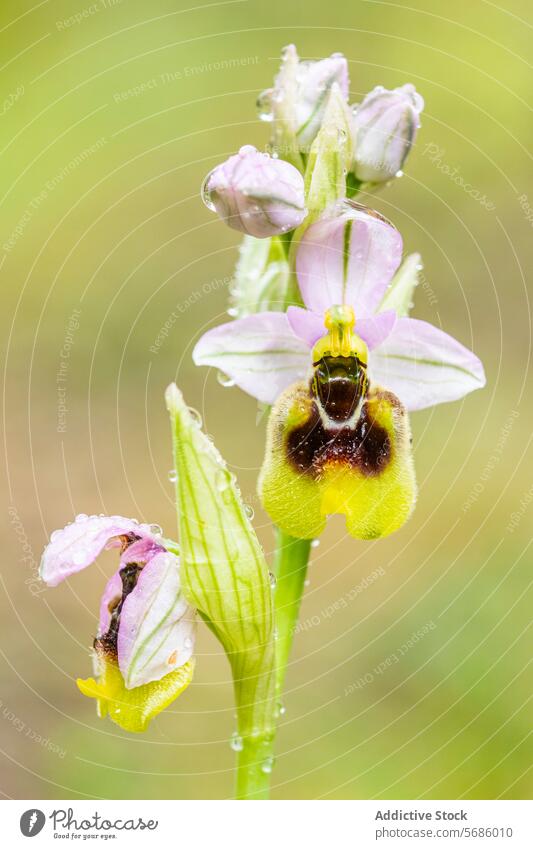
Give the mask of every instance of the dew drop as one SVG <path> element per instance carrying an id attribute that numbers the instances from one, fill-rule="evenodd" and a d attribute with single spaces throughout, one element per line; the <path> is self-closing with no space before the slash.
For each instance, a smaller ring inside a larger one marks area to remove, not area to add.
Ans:
<path id="1" fill-rule="evenodd" d="M 272 771 L 274 763 L 274 757 L 270 756 L 265 758 L 261 765 L 261 771 L 266 774 L 270 774 Z"/>
<path id="2" fill-rule="evenodd" d="M 222 371 L 218 371 L 217 376 L 217 380 L 220 385 L 226 388 L 233 387 L 235 383 L 234 379 L 229 376 Z"/>
<path id="3" fill-rule="evenodd" d="M 150 527 L 150 532 L 155 536 L 161 536 L 163 532 L 161 527 L 157 524 L 151 524 Z"/>
<path id="4" fill-rule="evenodd" d="M 168 478 L 171 483 L 176 483 L 178 479 L 178 474 L 176 470 L 177 469 L 170 469 L 168 472 Z"/>
<path id="5" fill-rule="evenodd" d="M 276 706 L 275 714 L 277 718 L 278 717 L 282 716 L 286 713 L 286 709 L 285 707 L 281 701 L 279 701 Z"/>
<path id="6" fill-rule="evenodd" d="M 203 182 L 201 188 L 201 197 L 203 202 L 207 208 L 211 211 L 216 211 L 216 207 L 211 197 L 211 193 L 208 187 L 209 182 L 211 177 L 216 169 L 214 169 L 208 173 Z"/>
<path id="7" fill-rule="evenodd" d="M 224 469 L 220 469 L 216 471 L 215 481 L 216 487 L 219 492 L 223 492 L 227 490 L 230 485 L 231 481 L 231 475 Z"/>
<path id="8" fill-rule="evenodd" d="M 227 314 L 231 317 L 234 318 L 238 317 L 239 312 L 237 308 L 235 307 L 231 307 L 227 310 Z"/>
<path id="9" fill-rule="evenodd" d="M 243 751 L 243 740 L 241 736 L 235 731 L 230 738 L 230 747 L 233 751 L 238 752 Z"/>
<path id="10" fill-rule="evenodd" d="M 254 510 L 252 506 L 247 504 L 246 504 L 244 508 L 245 513 L 248 519 L 251 520 L 254 518 Z"/>
<path id="11" fill-rule="evenodd" d="M 270 122 L 274 119 L 272 106 L 273 94 L 273 89 L 266 89 L 258 96 L 256 103 L 258 115 L 261 121 Z"/>
<path id="12" fill-rule="evenodd" d="M 79 523 L 85 522 L 89 519 L 88 515 L 84 513 L 80 513 L 75 517 L 75 521 Z"/>
<path id="13" fill-rule="evenodd" d="M 305 579 L 304 582 L 304 587 L 306 587 L 310 586 L 310 582 L 311 583 L 309 579 Z"/>
<path id="14" fill-rule="evenodd" d="M 51 533 L 50 538 L 50 542 L 53 542 L 59 538 L 61 534 L 61 531 L 59 530 L 55 530 Z"/>
<path id="15" fill-rule="evenodd" d="M 202 418 L 200 414 L 195 408 L 189 406 L 188 411 L 195 425 L 200 428 L 202 425 Z"/>
<path id="16" fill-rule="evenodd" d="M 320 539 L 316 538 L 311 541 L 311 548 L 315 548 L 319 547 L 320 543 Z"/>
<path id="17" fill-rule="evenodd" d="M 190 637 L 186 637 L 184 641 L 184 647 L 188 649 L 193 647 L 193 641 Z"/>
<path id="18" fill-rule="evenodd" d="M 277 581 L 275 576 L 273 572 L 269 572 L 269 581 L 271 589 L 275 589 Z"/>

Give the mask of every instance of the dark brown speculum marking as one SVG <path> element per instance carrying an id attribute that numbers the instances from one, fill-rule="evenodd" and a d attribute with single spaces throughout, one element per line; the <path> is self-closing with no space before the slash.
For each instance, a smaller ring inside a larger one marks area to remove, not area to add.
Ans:
<path id="1" fill-rule="evenodd" d="M 94 648 L 100 650 L 116 659 L 117 655 L 117 645 L 118 633 L 120 622 L 120 616 L 124 602 L 136 585 L 139 575 L 142 570 L 143 566 L 135 563 L 130 563 L 121 569 L 119 573 L 122 581 L 122 594 L 120 598 L 115 599 L 110 608 L 111 616 L 108 629 L 105 634 L 94 640 Z"/>
<path id="2" fill-rule="evenodd" d="M 361 399 L 366 394 L 367 384 L 366 366 L 356 357 L 326 356 L 314 364 L 314 373 L 311 385 L 313 394 L 317 398 L 328 417 L 337 423 L 348 421 L 356 411 Z"/>
<path id="3" fill-rule="evenodd" d="M 387 431 L 370 418 L 366 403 L 363 403 L 359 417 L 353 427 L 348 426 L 329 428 L 324 426 L 316 401 L 313 401 L 309 419 L 302 425 L 293 429 L 287 436 L 286 447 L 288 460 L 298 472 L 319 477 L 326 463 L 337 462 L 350 466 L 366 476 L 371 477 L 380 474 L 391 460 L 391 442 Z"/>

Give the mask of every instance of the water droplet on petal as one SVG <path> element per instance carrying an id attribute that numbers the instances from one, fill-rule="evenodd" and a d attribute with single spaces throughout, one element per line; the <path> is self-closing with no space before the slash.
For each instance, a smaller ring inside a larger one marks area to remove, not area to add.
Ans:
<path id="1" fill-rule="evenodd" d="M 211 193 L 208 187 L 210 179 L 216 169 L 214 169 L 208 173 L 203 182 L 201 188 L 201 197 L 203 202 L 207 208 L 211 211 L 216 211 L 216 207 L 211 197 Z"/>
<path id="2" fill-rule="evenodd" d="M 238 317 L 239 312 L 237 308 L 235 307 L 230 307 L 227 311 L 228 315 L 233 318 Z"/>
<path id="3" fill-rule="evenodd" d="M 170 469 L 168 472 L 168 478 L 171 483 L 176 483 L 178 479 L 178 474 L 176 470 L 177 469 Z"/>
<path id="4" fill-rule="evenodd" d="M 235 384 L 235 380 L 220 370 L 217 374 L 217 380 L 220 385 L 226 388 L 233 387 Z"/>
<path id="5" fill-rule="evenodd" d="M 88 515 L 84 513 L 80 513 L 75 517 L 75 521 L 79 523 L 84 522 L 85 522 L 89 519 Z"/>
<path id="6" fill-rule="evenodd" d="M 202 418 L 200 414 L 195 408 L 189 406 L 188 411 L 195 425 L 200 428 L 202 425 Z"/>
<path id="7" fill-rule="evenodd" d="M 60 537 L 61 533 L 61 531 L 60 530 L 56 530 L 52 532 L 50 536 L 50 542 L 53 542 Z"/>
<path id="8" fill-rule="evenodd" d="M 311 548 L 317 548 L 320 544 L 320 540 L 316 538 L 311 541 Z"/>
<path id="9" fill-rule="evenodd" d="M 247 504 L 246 504 L 244 508 L 245 513 L 248 519 L 251 520 L 254 518 L 254 510 L 252 506 Z"/>
<path id="10" fill-rule="evenodd" d="M 184 641 L 184 647 L 188 649 L 193 647 L 193 641 L 190 637 L 186 637 Z"/>
<path id="11" fill-rule="evenodd" d="M 155 536 L 161 536 L 163 532 L 162 531 L 162 527 L 157 524 L 151 524 L 150 527 L 150 532 Z"/>
<path id="12" fill-rule="evenodd" d="M 269 572 L 269 582 L 272 589 L 275 589 L 277 581 L 275 576 L 273 572 Z"/>
<path id="13" fill-rule="evenodd" d="M 276 717 L 279 717 L 284 715 L 286 711 L 285 707 L 281 701 L 279 701 L 276 706 L 275 713 Z"/>
<path id="14" fill-rule="evenodd" d="M 230 746 L 233 751 L 238 752 L 243 751 L 243 740 L 241 736 L 235 731 L 230 738 Z"/>

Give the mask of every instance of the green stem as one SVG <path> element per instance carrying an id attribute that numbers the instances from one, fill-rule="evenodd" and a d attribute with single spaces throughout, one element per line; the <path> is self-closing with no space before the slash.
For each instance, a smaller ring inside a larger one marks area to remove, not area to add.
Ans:
<path id="1" fill-rule="evenodd" d="M 276 548 L 274 564 L 276 583 L 274 599 L 277 639 L 266 650 L 260 674 L 248 676 L 243 658 L 237 655 L 231 658 L 235 687 L 238 724 L 238 736 L 233 743 L 237 751 L 237 776 L 236 799 L 268 799 L 273 757 L 276 706 L 280 702 L 285 674 L 302 596 L 310 550 L 310 541 L 293 538 L 276 528 Z"/>
<path id="2" fill-rule="evenodd" d="M 237 752 L 236 797 L 240 800 L 267 799 L 269 794 L 270 774 L 273 763 L 273 747 L 275 731 L 275 650 L 272 632 L 271 639 L 265 647 L 263 656 L 260 660 L 241 655 L 230 656 L 235 685 L 235 698 L 237 709 L 237 735 L 234 739 L 233 747 Z"/>
<path id="3" fill-rule="evenodd" d="M 275 691 L 277 701 L 281 698 L 288 659 L 290 654 L 304 586 L 311 545 L 311 541 L 294 538 L 276 528 L 276 548 L 274 569 L 276 578 L 275 601 L 275 618 L 277 630 L 276 651 L 276 680 Z"/>

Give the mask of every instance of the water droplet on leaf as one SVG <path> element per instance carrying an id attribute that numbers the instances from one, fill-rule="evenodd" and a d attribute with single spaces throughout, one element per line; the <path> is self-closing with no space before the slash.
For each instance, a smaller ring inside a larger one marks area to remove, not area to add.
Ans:
<path id="1" fill-rule="evenodd" d="M 202 418 L 200 414 L 195 408 L 189 406 L 188 411 L 195 425 L 200 428 L 202 425 Z"/>
<path id="2" fill-rule="evenodd" d="M 233 751 L 238 752 L 243 751 L 243 740 L 241 736 L 235 731 L 230 738 L 230 746 Z"/>

